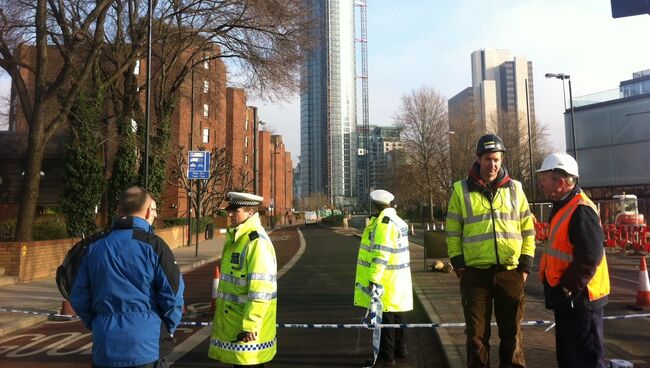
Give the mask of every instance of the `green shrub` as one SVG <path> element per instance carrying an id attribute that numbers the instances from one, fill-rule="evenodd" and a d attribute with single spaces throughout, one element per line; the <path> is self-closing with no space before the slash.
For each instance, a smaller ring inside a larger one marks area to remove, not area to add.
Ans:
<path id="1" fill-rule="evenodd" d="M 62 219 L 57 216 L 47 216 L 49 217 L 36 218 L 33 228 L 33 240 L 46 240 L 63 239 L 68 238 L 68 234 L 65 223 Z"/>

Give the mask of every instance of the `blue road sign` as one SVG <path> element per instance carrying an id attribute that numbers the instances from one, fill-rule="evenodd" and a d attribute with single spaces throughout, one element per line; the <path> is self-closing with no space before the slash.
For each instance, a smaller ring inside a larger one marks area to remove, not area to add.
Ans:
<path id="1" fill-rule="evenodd" d="M 210 151 L 189 151 L 188 156 L 188 174 L 187 172 L 188 179 L 208 179 L 210 176 Z"/>

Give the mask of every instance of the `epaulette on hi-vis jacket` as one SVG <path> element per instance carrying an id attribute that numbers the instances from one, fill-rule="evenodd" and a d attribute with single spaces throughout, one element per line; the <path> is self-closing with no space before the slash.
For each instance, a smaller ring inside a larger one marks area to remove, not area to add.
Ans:
<path id="1" fill-rule="evenodd" d="M 390 222 L 390 218 L 389 217 L 385 217 L 382 219 L 382 223 L 388 224 Z"/>
<path id="2" fill-rule="evenodd" d="M 249 241 L 252 241 L 260 237 L 259 236 L 259 235 L 257 231 L 251 231 L 253 232 L 249 233 Z"/>

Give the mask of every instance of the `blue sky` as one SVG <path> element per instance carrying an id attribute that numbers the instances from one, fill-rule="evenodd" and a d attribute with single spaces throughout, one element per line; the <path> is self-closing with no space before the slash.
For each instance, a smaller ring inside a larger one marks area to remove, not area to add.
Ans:
<path id="1" fill-rule="evenodd" d="M 510 49 L 513 54 L 525 56 L 533 62 L 536 112 L 538 120 L 549 128 L 552 142 L 559 151 L 564 149 L 562 86 L 559 80 L 543 78 L 547 72 L 562 72 L 571 75 L 574 97 L 615 88 L 621 80 L 631 79 L 633 72 L 650 69 L 650 16 L 646 15 L 616 19 L 611 18 L 610 2 L 606 0 L 515 0 L 407 1 L 402 2 L 368 0 L 369 97 L 371 124 L 390 125 L 402 95 L 422 85 L 434 86 L 447 99 L 471 84 L 470 53 L 481 48 Z M 299 97 L 293 96 L 283 103 L 265 104 L 259 101 L 251 102 L 260 107 L 260 118 L 271 123 L 274 131 L 284 136 L 284 141 L 294 157 L 300 155 L 299 116 Z"/>
<path id="2" fill-rule="evenodd" d="M 447 99 L 471 84 L 470 54 L 473 50 L 495 48 L 510 49 L 513 54 L 525 56 L 533 62 L 536 112 L 538 120 L 549 128 L 554 146 L 559 150 L 564 150 L 562 86 L 559 80 L 546 80 L 543 75 L 548 72 L 562 72 L 571 75 L 574 97 L 615 88 L 621 80 L 630 79 L 633 72 L 650 69 L 650 16 L 646 15 L 616 19 L 611 18 L 610 2 L 606 0 L 478 0 L 436 1 L 428 0 L 408 1 L 368 0 L 368 26 L 370 117 L 371 124 L 392 125 L 392 118 L 399 105 L 401 96 L 422 85 L 434 86 Z M 248 103 L 259 106 L 261 119 L 268 122 L 271 130 L 282 135 L 296 162 L 300 152 L 299 96 L 287 96 L 286 101 L 269 103 L 252 100 Z M 9 83 L 5 75 L 0 81 L 0 93 L 8 90 Z"/>

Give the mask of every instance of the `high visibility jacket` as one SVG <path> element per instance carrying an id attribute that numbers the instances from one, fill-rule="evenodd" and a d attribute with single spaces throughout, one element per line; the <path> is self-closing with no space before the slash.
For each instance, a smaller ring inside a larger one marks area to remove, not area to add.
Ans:
<path id="1" fill-rule="evenodd" d="M 370 282 L 383 287 L 384 292 L 381 299 L 384 312 L 392 312 L 410 311 L 413 307 L 413 303 L 408 234 L 408 226 L 396 213 L 394 208 L 386 208 L 378 216 L 371 219 L 363 234 L 358 255 L 355 284 L 354 305 L 368 308 L 370 304 Z"/>
<path id="2" fill-rule="evenodd" d="M 491 201 L 479 191 L 469 191 L 467 180 L 461 180 L 453 184 L 453 190 L 449 203 L 446 222 L 448 254 L 455 268 L 472 267 L 485 269 L 495 265 L 500 265 L 509 270 L 518 267 L 521 255 L 528 256 L 532 262 L 535 248 L 533 217 L 529 209 L 528 203 L 520 182 L 511 179 L 509 184 L 497 188 Z"/>
<path id="3" fill-rule="evenodd" d="M 254 365 L 270 361 L 276 353 L 276 326 L 277 286 L 276 282 L 277 264 L 273 245 L 260 223 L 259 216 L 255 214 L 236 228 L 228 229 L 221 261 L 221 274 L 217 296 L 217 303 L 209 349 L 209 357 L 228 364 L 245 365 Z M 242 332 L 257 332 L 257 340 L 246 343 L 237 340 L 237 335 Z"/>
<path id="4" fill-rule="evenodd" d="M 569 238 L 569 224 L 572 216 L 576 209 L 581 205 L 589 207 L 598 213 L 597 207 L 584 193 L 580 192 L 560 209 L 553 217 L 550 224 L 550 233 L 549 238 L 540 262 L 540 276 L 546 279 L 547 283 L 552 287 L 560 286 L 560 279 L 564 273 L 573 261 L 573 251 L 574 247 Z M 602 258 L 596 269 L 594 274 L 587 284 L 589 300 L 591 302 L 598 300 L 608 295 L 610 291 L 610 285 L 608 269 L 605 254 L 603 248 Z"/>

